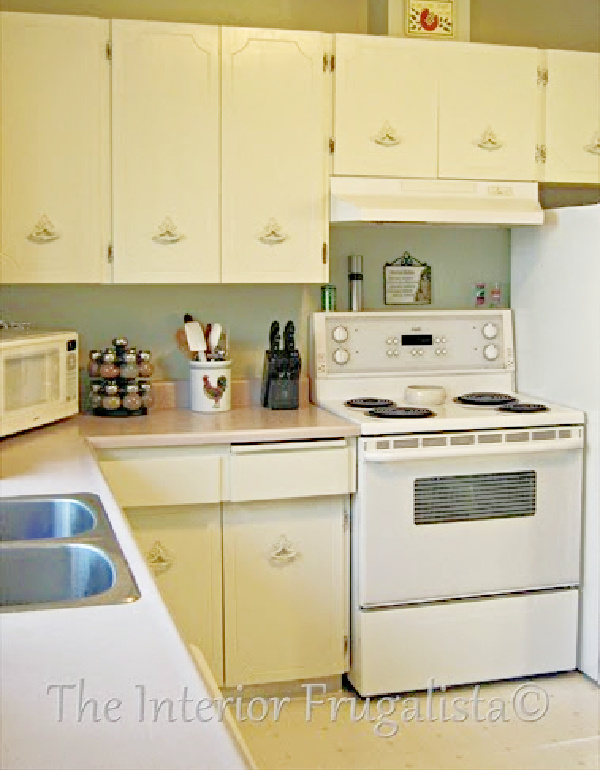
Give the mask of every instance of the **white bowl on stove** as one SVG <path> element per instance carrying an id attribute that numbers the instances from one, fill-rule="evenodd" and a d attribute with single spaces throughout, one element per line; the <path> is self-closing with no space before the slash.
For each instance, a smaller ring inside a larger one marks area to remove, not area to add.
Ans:
<path id="1" fill-rule="evenodd" d="M 404 396 L 407 403 L 412 405 L 425 406 L 438 405 L 443 403 L 446 399 L 446 391 L 444 387 L 431 385 L 412 385 L 406 387 Z"/>

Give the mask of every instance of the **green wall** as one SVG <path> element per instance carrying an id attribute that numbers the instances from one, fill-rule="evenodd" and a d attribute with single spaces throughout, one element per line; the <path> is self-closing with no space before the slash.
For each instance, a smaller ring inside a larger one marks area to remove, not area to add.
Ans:
<path id="1" fill-rule="evenodd" d="M 3 285 L 1 292 L 0 317 L 8 321 L 29 321 L 41 328 L 77 330 L 80 334 L 82 362 L 86 359 L 89 349 L 107 347 L 115 336 L 126 335 L 134 347 L 151 349 L 157 367 L 156 378 L 161 379 L 183 379 L 187 377 L 187 362 L 176 346 L 174 336 L 187 311 L 203 322 L 219 322 L 228 327 L 234 377 L 260 377 L 270 322 L 276 318 L 283 325 L 289 319 L 295 323 L 306 372 L 308 351 L 307 336 L 309 313 L 320 309 L 320 288 L 314 285 L 64 285 Z M 432 266 L 432 308 L 471 307 L 473 283 L 498 281 L 506 286 L 509 281 L 509 231 L 505 229 L 402 225 L 398 226 L 332 226 L 330 241 L 331 263 L 331 282 L 337 284 L 338 310 L 347 308 L 347 256 L 359 252 L 364 258 L 364 309 L 384 309 L 382 275 L 383 264 L 407 251 Z"/>

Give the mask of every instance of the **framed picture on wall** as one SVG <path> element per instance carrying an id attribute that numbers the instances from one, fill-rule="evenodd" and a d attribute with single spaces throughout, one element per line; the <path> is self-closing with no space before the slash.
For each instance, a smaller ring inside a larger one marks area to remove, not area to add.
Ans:
<path id="1" fill-rule="evenodd" d="M 384 265 L 384 301 L 386 305 L 419 304 L 431 304 L 431 266 L 417 259 L 405 251 L 403 255 Z"/>

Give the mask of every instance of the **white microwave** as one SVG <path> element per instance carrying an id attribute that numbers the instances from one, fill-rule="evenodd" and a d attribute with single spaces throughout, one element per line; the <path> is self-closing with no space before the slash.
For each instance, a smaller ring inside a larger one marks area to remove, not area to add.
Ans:
<path id="1" fill-rule="evenodd" d="M 1 329 L 0 334 L 0 437 L 35 427 L 76 414 L 79 409 L 78 364 L 78 335 L 74 332 L 64 331 L 48 332 Z"/>

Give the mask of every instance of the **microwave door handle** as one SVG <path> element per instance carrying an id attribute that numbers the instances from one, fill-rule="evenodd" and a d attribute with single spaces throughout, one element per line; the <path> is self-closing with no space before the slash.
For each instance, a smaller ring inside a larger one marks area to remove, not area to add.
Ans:
<path id="1" fill-rule="evenodd" d="M 397 450 L 365 451 L 361 456 L 364 461 L 372 463 L 390 463 L 414 460 L 420 460 L 464 456 L 481 456 L 527 454 L 531 454 L 579 449 L 583 447 L 582 437 L 577 436 L 569 439 L 539 440 L 524 442 L 489 444 L 480 444 L 456 446 L 425 447 Z"/>

